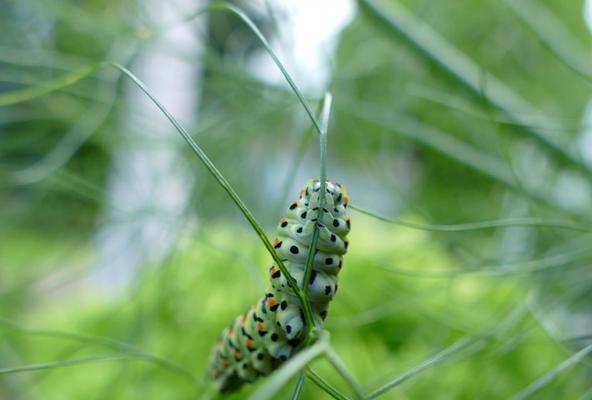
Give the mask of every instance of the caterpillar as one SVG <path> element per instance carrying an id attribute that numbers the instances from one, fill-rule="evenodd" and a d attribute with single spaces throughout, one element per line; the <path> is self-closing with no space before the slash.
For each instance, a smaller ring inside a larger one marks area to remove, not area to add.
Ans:
<path id="1" fill-rule="evenodd" d="M 220 335 L 211 354 L 211 372 L 216 388 L 223 393 L 233 392 L 245 383 L 252 383 L 257 377 L 267 375 L 291 357 L 304 338 L 305 332 L 304 315 L 298 299 L 289 287 L 286 278 L 275 264 L 269 268 L 270 285 L 261 299 L 233 321 Z M 327 315 L 329 303 L 338 291 L 337 276 L 343 265 L 342 257 L 346 253 L 349 243 L 346 237 L 352 225 L 346 210 L 349 198 L 343 186 L 333 181 L 326 181 L 326 191 L 323 209 L 320 213 L 321 193 L 320 180 L 309 180 L 305 187 L 301 189 L 299 199 L 291 202 L 284 217 L 280 219 L 277 229 L 277 237 L 273 243 L 275 250 L 298 285 L 302 287 L 306 262 L 315 224 L 319 227 L 319 234 L 310 277 L 308 296 L 312 308 L 315 325 L 321 326 Z"/>

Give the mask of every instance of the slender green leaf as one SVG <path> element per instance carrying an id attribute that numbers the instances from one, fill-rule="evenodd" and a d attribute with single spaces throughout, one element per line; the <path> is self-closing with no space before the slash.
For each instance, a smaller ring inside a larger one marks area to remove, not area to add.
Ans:
<path id="1" fill-rule="evenodd" d="M 229 12 L 234 14 L 237 16 L 244 22 L 260 41 L 280 71 L 299 100 L 318 133 L 321 134 L 322 130 L 320 126 L 302 93 L 271 46 L 266 38 L 252 20 L 240 9 L 229 3 L 223 2 L 214 2 L 185 18 L 185 22 L 191 21 L 205 12 L 218 11 Z"/>
<path id="2" fill-rule="evenodd" d="M 376 398 L 384 394 L 427 369 L 436 365 L 450 357 L 452 355 L 466 348 L 470 345 L 474 343 L 475 339 L 467 337 L 464 337 L 445 349 L 418 365 L 399 377 L 384 385 L 369 394 L 366 398 L 368 400 Z"/>
<path id="3" fill-rule="evenodd" d="M 332 101 L 331 93 L 327 93 L 324 98 L 321 127 L 320 139 L 320 193 L 318 222 L 323 220 L 323 210 L 325 206 L 325 199 L 327 172 L 327 143 L 328 125 L 330 117 Z M 317 222 L 314 227 L 310 245 L 305 266 L 305 270 L 303 278 L 302 286 L 308 309 L 311 315 L 311 323 L 307 323 L 307 337 L 310 337 L 311 333 L 314 328 L 312 317 L 312 309 L 308 295 L 310 278 L 312 273 L 314 258 L 316 252 L 316 248 L 319 236 L 319 227 Z"/>
<path id="4" fill-rule="evenodd" d="M 357 399 L 364 399 L 365 397 L 364 393 L 361 387 L 357 381 L 342 361 L 329 345 L 326 351 L 326 356 L 328 360 L 333 366 L 336 370 L 354 391 L 354 394 Z"/>
<path id="5" fill-rule="evenodd" d="M 333 387 L 328 383 L 319 375 L 315 371 L 308 367 L 306 374 L 306 376 L 320 388 L 328 394 L 335 399 L 342 400 L 351 400 L 347 396 L 343 394 Z"/>
<path id="6" fill-rule="evenodd" d="M 17 335 L 22 335 L 42 337 L 75 341 L 83 343 L 99 345 L 123 351 L 126 354 L 132 354 L 144 360 L 166 368 L 189 379 L 192 383 L 196 385 L 197 381 L 191 372 L 179 365 L 168 360 L 145 352 L 131 344 L 108 338 L 96 336 L 80 334 L 71 332 L 48 330 L 30 329 L 21 327 L 4 318 L 0 318 L 0 324 L 4 324 L 9 333 L 12 332 Z"/>
<path id="7" fill-rule="evenodd" d="M 586 232 L 592 231 L 592 227 L 575 223 L 568 220 L 556 219 L 530 218 L 514 218 L 484 221 L 460 224 L 430 224 L 416 223 L 384 217 L 355 205 L 350 205 L 351 209 L 376 219 L 389 223 L 415 229 L 440 232 L 461 232 L 490 229 L 520 226 L 529 226 L 543 228 L 550 228 L 565 229 Z"/>
<path id="8" fill-rule="evenodd" d="M 422 145 L 439 152 L 453 160 L 469 167 L 479 173 L 507 186 L 518 193 L 523 193 L 532 199 L 569 214 L 575 214 L 581 216 L 563 204 L 558 202 L 551 196 L 544 192 L 524 188 L 516 181 L 515 176 L 511 168 L 502 158 L 492 155 L 485 151 L 468 144 L 437 128 L 386 109 L 362 102 L 358 100 L 356 102 L 348 101 L 344 102 L 342 98 L 338 106 L 343 111 L 355 117 L 374 124 L 401 136 L 406 137 Z"/>
<path id="9" fill-rule="evenodd" d="M 523 400 L 531 397 L 541 390 L 563 372 L 573 366 L 579 363 L 592 352 L 592 344 L 585 347 L 567 359 L 556 367 L 527 387 L 512 397 L 512 400 Z"/>
<path id="10" fill-rule="evenodd" d="M 314 125 L 311 124 L 303 134 L 297 148 L 294 152 L 293 158 L 287 170 L 287 175 L 285 179 L 281 190 L 282 198 L 279 202 L 276 214 L 283 208 L 288 199 L 290 188 L 294 182 L 301 164 L 303 160 L 314 133 Z M 323 102 L 320 102 L 317 114 L 322 113 Z"/>
<path id="11" fill-rule="evenodd" d="M 578 400 L 591 400 L 592 398 L 592 387 L 589 388 L 589 389 L 578 398 Z"/>
<path id="12" fill-rule="evenodd" d="M 511 10 L 529 26 L 545 46 L 562 62 L 569 68 L 587 80 L 592 82 L 592 71 L 591 54 L 590 49 L 580 44 L 572 34 L 568 31 L 566 26 L 554 15 L 552 11 L 539 1 L 527 0 L 514 1 L 510 0 L 504 0 Z"/>
<path id="13" fill-rule="evenodd" d="M 97 363 L 117 361 L 142 358 L 144 357 L 131 353 L 124 353 L 120 354 L 82 358 L 78 359 L 64 360 L 42 363 L 26 365 L 16 367 L 0 368 L 0 376 L 3 375 L 13 374 L 25 372 L 30 372 L 42 370 L 68 367 L 86 364 L 93 364 Z"/>
<path id="14" fill-rule="evenodd" d="M 133 81 L 151 100 L 161 111 L 185 140 L 204 165 L 230 197 L 240 210 L 251 225 L 278 266 L 284 275 L 289 286 L 298 297 L 304 308 L 306 305 L 306 299 L 295 281 L 275 251 L 271 243 L 266 236 L 263 230 L 231 185 L 184 128 L 137 77 L 123 66 L 113 63 L 112 65 L 121 71 Z"/>
<path id="15" fill-rule="evenodd" d="M 545 114 L 530 104 L 499 79 L 486 72 L 475 62 L 421 20 L 415 16 L 399 3 L 391 1 L 387 4 L 376 0 L 357 0 L 360 5 L 370 17 L 377 21 L 394 34 L 405 39 L 420 52 L 438 65 L 455 79 L 477 94 L 482 96 L 511 120 L 524 126 L 524 132 L 531 136 L 563 159 L 569 162 L 588 175 L 592 173 L 575 152 L 556 137 L 536 127 L 549 125 Z M 487 82 L 486 88 L 483 87 L 483 82 Z"/>
<path id="16" fill-rule="evenodd" d="M 435 150 L 493 179 L 511 187 L 516 187 L 513 174 L 510 168 L 501 158 L 491 155 L 486 152 L 464 142 L 449 134 L 438 129 L 394 112 L 359 100 L 351 101 L 342 99 L 337 105 L 341 111 L 360 119 L 372 123 L 397 134 L 415 141 Z"/>
<path id="17" fill-rule="evenodd" d="M 585 263 L 591 252 L 588 245 L 578 249 L 537 259 L 522 261 L 523 260 L 488 266 L 482 265 L 477 268 L 462 270 L 453 270 L 439 269 L 421 270 L 410 268 L 403 268 L 383 263 L 373 264 L 378 268 L 391 272 L 412 276 L 431 278 L 448 277 L 453 277 L 463 275 L 496 276 L 514 275 L 531 273 L 564 266 L 575 263 L 578 261 Z"/>
<path id="18" fill-rule="evenodd" d="M 266 381 L 250 398 L 254 400 L 264 400 L 274 398 L 278 391 L 287 384 L 290 379 L 305 368 L 310 363 L 324 354 L 327 348 L 327 341 L 328 339 L 326 335 L 321 335 L 321 337 L 316 343 L 300 352 L 293 357 L 269 377 Z"/>
<path id="19" fill-rule="evenodd" d="M 94 102 L 68 130 L 58 144 L 51 149 L 41 160 L 21 170 L 12 173 L 12 180 L 17 184 L 32 184 L 48 178 L 66 164 L 82 146 L 100 127 L 107 119 L 114 109 L 118 95 L 118 84 L 121 74 L 117 70 L 117 76 L 104 81 L 104 84 L 100 85 L 94 94 L 106 100 L 102 102 Z M 124 60 L 120 63 L 125 64 L 135 55 L 137 47 L 122 41 L 114 44 L 110 52 L 110 56 L 119 60 Z"/>
<path id="20" fill-rule="evenodd" d="M 291 400 L 298 400 L 300 397 L 302 389 L 304 385 L 305 375 L 303 372 L 301 372 L 297 381 L 294 389 L 291 396 Z"/>
<path id="21" fill-rule="evenodd" d="M 44 84 L 8 92 L 0 93 L 0 107 L 17 104 L 23 102 L 33 100 L 55 91 L 63 89 L 76 83 L 90 75 L 104 64 L 91 64 L 83 67 L 54 80 L 44 83 Z"/>

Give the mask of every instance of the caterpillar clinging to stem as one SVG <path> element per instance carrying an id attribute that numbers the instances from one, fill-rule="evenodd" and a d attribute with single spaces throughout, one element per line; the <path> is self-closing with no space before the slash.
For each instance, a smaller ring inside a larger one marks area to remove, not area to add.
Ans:
<path id="1" fill-rule="evenodd" d="M 304 316 L 299 299 L 288 286 L 286 278 L 277 266 L 272 265 L 269 271 L 271 284 L 262 298 L 243 314 L 238 316 L 221 334 L 212 352 L 212 373 L 218 390 L 226 394 L 237 389 L 244 383 L 252 382 L 259 376 L 267 375 L 292 356 L 306 335 Z M 319 233 L 309 281 L 308 294 L 315 324 L 320 326 L 327 315 L 329 303 L 338 290 L 337 276 L 343 265 L 342 256 L 346 253 L 348 246 L 346 236 L 349 232 L 351 225 L 347 210 L 349 199 L 344 187 L 336 182 L 326 181 L 324 194 L 320 193 L 322 186 L 319 180 L 311 180 L 301 189 L 299 199 L 291 202 L 285 216 L 281 218 L 277 230 L 277 237 L 273 243 L 276 252 L 284 262 L 290 274 L 302 288 L 306 262 L 315 225 Z"/>

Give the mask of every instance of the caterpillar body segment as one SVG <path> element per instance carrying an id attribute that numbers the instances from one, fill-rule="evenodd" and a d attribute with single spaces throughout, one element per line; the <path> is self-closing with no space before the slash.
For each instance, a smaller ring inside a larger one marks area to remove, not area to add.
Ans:
<path id="1" fill-rule="evenodd" d="M 223 393 L 234 391 L 245 383 L 252 382 L 258 377 L 267 375 L 292 356 L 304 338 L 305 332 L 304 315 L 297 296 L 289 288 L 286 278 L 276 264 L 269 268 L 270 284 L 262 298 L 236 319 L 219 336 L 211 356 L 212 365 L 211 370 L 217 389 Z M 280 219 L 277 229 L 277 236 L 273 243 L 275 250 L 298 285 L 302 287 L 306 262 L 315 224 L 320 228 L 308 289 L 308 295 L 315 323 L 320 326 L 327 316 L 329 303 L 339 289 L 337 276 L 343 265 L 342 257 L 346 253 L 349 243 L 346 238 L 352 225 L 346 209 L 349 199 L 343 186 L 335 182 L 327 181 L 325 194 L 320 193 L 321 186 L 319 180 L 311 180 L 301 189 L 299 199 L 290 202 L 285 216 Z M 323 209 L 320 209 L 321 195 L 325 195 Z"/>

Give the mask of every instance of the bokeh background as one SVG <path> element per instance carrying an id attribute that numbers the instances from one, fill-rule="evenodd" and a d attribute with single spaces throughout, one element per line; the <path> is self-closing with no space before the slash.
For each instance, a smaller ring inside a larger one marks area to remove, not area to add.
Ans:
<path id="1" fill-rule="evenodd" d="M 388 218 L 390 222 L 352 210 L 351 246 L 326 326 L 336 351 L 368 393 L 412 371 L 412 376 L 381 396 L 386 399 L 504 399 L 530 390 L 547 375 L 533 399 L 592 399 L 592 116 L 592 2 L 540 0 L 404 0 L 268 1 L 236 1 L 263 32 L 314 110 L 328 89 L 335 100 L 329 128 L 329 177 L 347 185 L 353 205 Z M 205 13 L 186 22 L 206 1 L 4 0 L 0 14 L 0 399 L 185 399 L 209 396 L 208 353 L 219 331 L 263 292 L 271 259 L 243 216 L 158 109 L 120 72 L 107 66 L 69 86 L 18 102 L 10 94 L 24 90 L 43 91 L 53 81 L 96 62 L 115 61 L 135 72 L 185 127 L 232 184 L 271 238 L 284 207 L 306 180 L 319 174 L 318 140 L 301 105 L 254 34 L 237 16 L 225 12 Z M 324 360 L 311 368 L 345 395 L 351 396 L 349 388 Z M 301 398 L 324 399 L 330 397 L 307 379 Z M 456 225 L 481 221 L 498 221 L 476 230 Z M 261 381 L 228 398 L 247 398 Z M 276 398 L 290 398 L 294 380 Z"/>

